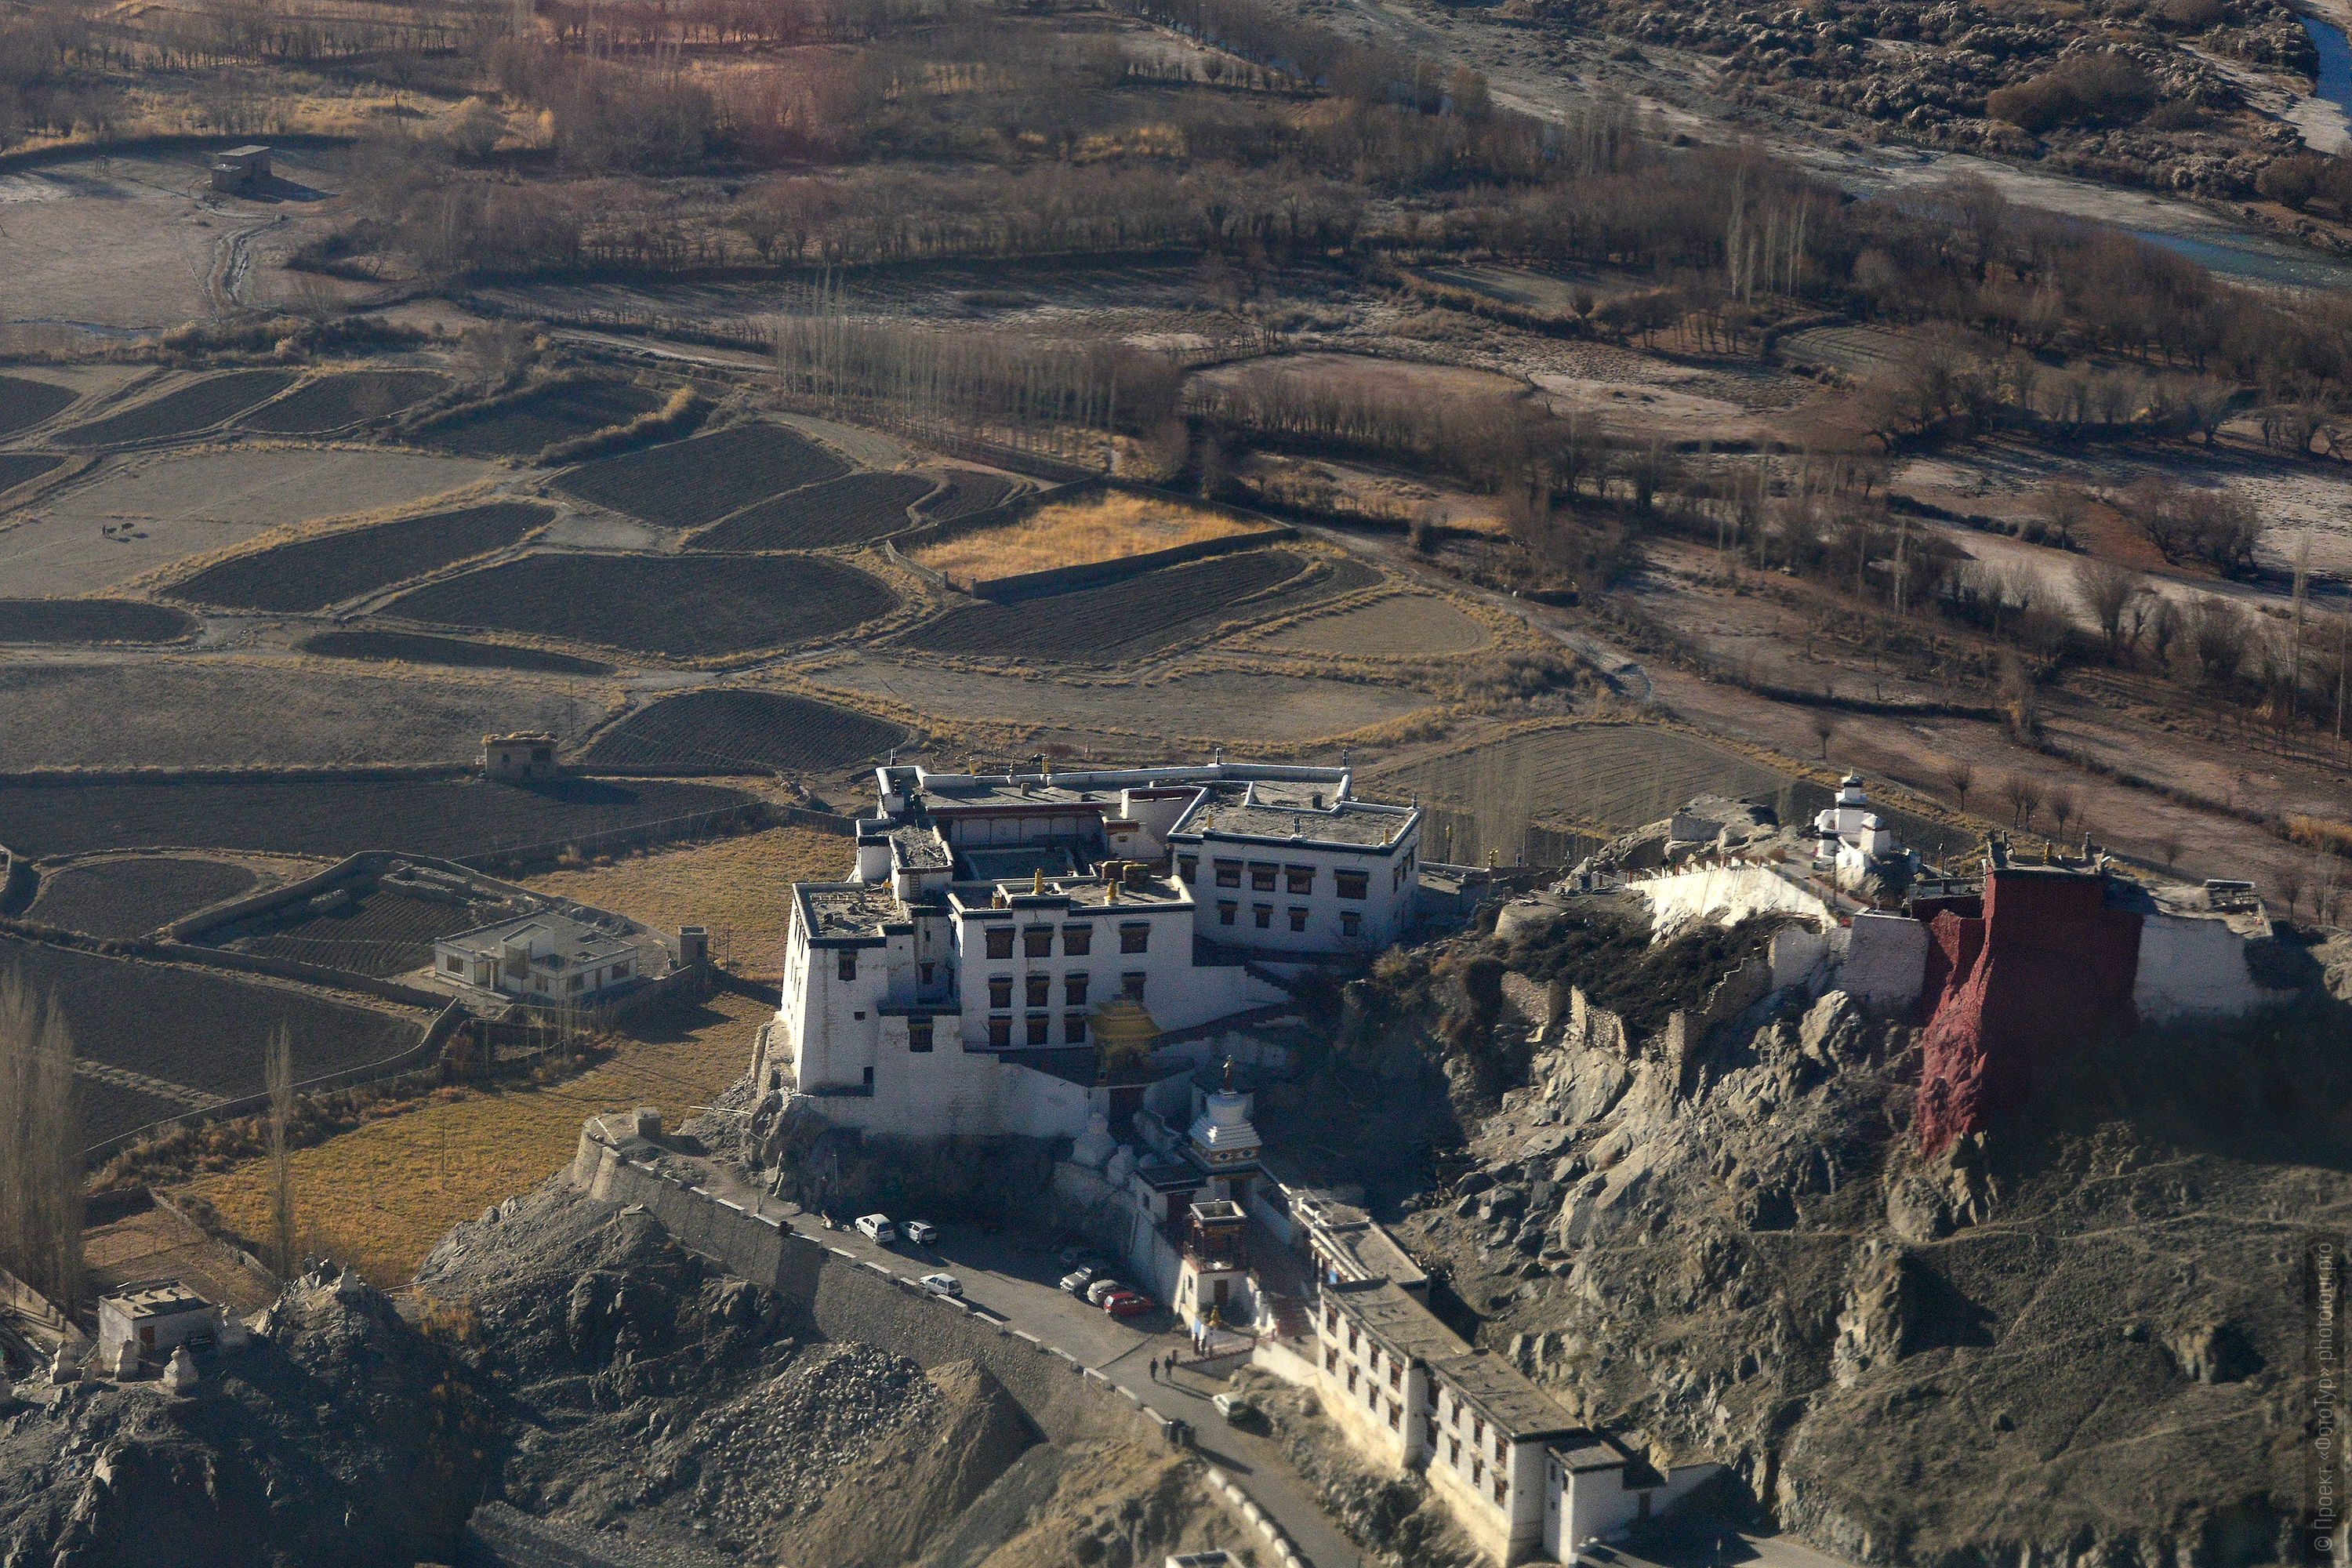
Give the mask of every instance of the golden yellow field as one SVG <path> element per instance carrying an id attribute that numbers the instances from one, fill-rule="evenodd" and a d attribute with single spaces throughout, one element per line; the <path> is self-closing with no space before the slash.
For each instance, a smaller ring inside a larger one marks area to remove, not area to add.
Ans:
<path id="1" fill-rule="evenodd" d="M 550 1086 L 474 1091 L 358 1129 L 293 1154 L 298 1224 L 305 1249 L 324 1252 L 384 1289 L 405 1284 L 438 1239 L 454 1225 L 511 1195 L 530 1191 L 572 1158 L 585 1117 L 639 1105 L 656 1105 L 673 1126 L 740 1075 L 749 1062 L 754 1030 L 773 1013 L 772 999 L 723 992 L 699 1006 L 659 1005 L 605 1062 L 572 1079 Z M 200 1177 L 182 1191 L 207 1200 L 244 1236 L 268 1235 L 267 1163 L 257 1159 L 223 1173 Z"/>
<path id="2" fill-rule="evenodd" d="M 609 866 L 562 870 L 526 879 L 527 887 L 636 918 L 670 931 L 684 924 L 701 924 L 711 930 L 715 957 L 739 975 L 782 976 L 781 952 L 790 921 L 789 888 L 796 880 L 834 880 L 845 875 L 855 850 L 851 839 L 803 827 L 781 826 L 737 838 L 725 838 L 623 859 Z"/>
<path id="3" fill-rule="evenodd" d="M 1009 526 L 944 541 L 913 552 L 917 562 L 958 580 L 991 579 L 1148 553 L 1201 541 L 1253 532 L 1263 527 L 1172 501 L 1111 491 L 1080 500 L 1047 505 Z"/>

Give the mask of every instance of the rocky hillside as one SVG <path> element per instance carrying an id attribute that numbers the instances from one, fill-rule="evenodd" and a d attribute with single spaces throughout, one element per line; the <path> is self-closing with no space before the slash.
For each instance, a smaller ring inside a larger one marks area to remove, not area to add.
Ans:
<path id="1" fill-rule="evenodd" d="M 2302 1013 L 2255 1030 L 2142 1035 L 2074 1054 L 1989 1132 L 1922 1160 L 1909 1133 L 1919 1068 L 1916 1030 L 1864 1015 L 1838 993 L 1807 1004 L 1769 998 L 1675 1058 L 1662 1032 L 1571 1006 L 1580 971 L 1559 956 L 1591 939 L 1563 928 L 1429 949 L 1351 988 L 1339 1054 L 1371 1063 L 1412 1049 L 1445 1072 L 1467 1145 L 1437 1157 L 1445 1185 L 1403 1201 L 1401 1229 L 1483 1344 L 1509 1354 L 1580 1416 L 1633 1429 L 1663 1455 L 1731 1462 L 1760 1507 L 1822 1547 L 1873 1563 L 2258 1563 L 2280 1554 L 2300 1488 L 2301 1252 L 2306 1237 L 2352 1226 L 2347 1009 L 2317 994 Z"/>

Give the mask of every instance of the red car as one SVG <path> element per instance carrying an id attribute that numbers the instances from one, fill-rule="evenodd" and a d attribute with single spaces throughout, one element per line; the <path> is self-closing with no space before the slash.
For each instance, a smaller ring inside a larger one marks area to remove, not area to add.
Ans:
<path id="1" fill-rule="evenodd" d="M 1146 1313 L 1153 1310 L 1153 1304 L 1150 1300 L 1131 1291 L 1118 1291 L 1108 1296 L 1102 1304 L 1104 1311 L 1115 1317 L 1124 1319 Z"/>

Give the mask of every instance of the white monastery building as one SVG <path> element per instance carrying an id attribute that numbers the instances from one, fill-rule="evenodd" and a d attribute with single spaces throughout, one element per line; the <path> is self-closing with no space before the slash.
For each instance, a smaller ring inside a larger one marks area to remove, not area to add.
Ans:
<path id="1" fill-rule="evenodd" d="M 1104 1108 L 1086 1092 L 1098 1079 L 1094 1030 L 1107 1003 L 1134 1004 L 1148 1037 L 1188 1031 L 1285 999 L 1278 974 L 1385 949 L 1408 927 L 1414 905 L 1422 815 L 1418 808 L 1356 800 L 1349 770 L 1218 763 L 1200 766 L 1007 775 L 940 774 L 898 764 L 877 769 L 879 813 L 859 823 L 849 879 L 795 885 L 780 1011 L 762 1035 L 753 1070 L 761 1087 L 804 1098 L 833 1122 L 907 1136 L 981 1135 L 1078 1136 Z"/>

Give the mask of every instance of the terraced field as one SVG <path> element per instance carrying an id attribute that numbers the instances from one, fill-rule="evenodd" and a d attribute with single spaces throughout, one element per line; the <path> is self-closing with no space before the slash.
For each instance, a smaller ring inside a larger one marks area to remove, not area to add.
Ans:
<path id="1" fill-rule="evenodd" d="M 298 651 L 321 657 L 373 661 L 392 661 L 450 667 L 505 668 L 541 673 L 598 676 L 613 674 L 613 665 L 546 650 L 375 629 L 320 633 L 297 642 Z"/>
<path id="2" fill-rule="evenodd" d="M 167 591 L 173 596 L 190 602 L 281 613 L 313 611 L 516 542 L 555 517 L 551 509 L 520 502 L 498 502 L 320 535 L 229 558 L 181 581 Z"/>
<path id="3" fill-rule="evenodd" d="M 62 444 L 78 447 L 101 447 L 191 435 L 221 424 L 286 388 L 295 379 L 293 372 L 276 370 L 248 370 L 218 374 L 97 421 L 69 428 L 57 437 Z"/>
<path id="4" fill-rule="evenodd" d="M 851 471 L 848 466 L 816 444 L 779 426 L 754 422 L 707 436 L 590 462 L 572 470 L 557 482 L 567 493 L 659 525 L 684 529 L 700 526 L 751 503 L 786 490 L 840 478 Z"/>
<path id="5" fill-rule="evenodd" d="M 1393 794 L 1410 790 L 1444 805 L 1485 815 L 1485 807 L 1519 805 L 1525 814 L 1563 818 L 1622 832 L 1662 818 L 1696 795 L 1709 793 L 1788 803 L 1782 816 L 1800 808 L 1799 791 L 1818 786 L 1681 732 L 1638 725 L 1580 725 L 1522 732 L 1481 746 L 1377 775 L 1378 787 Z"/>
<path id="6" fill-rule="evenodd" d="M 78 1092 L 84 1140 L 93 1143 L 213 1102 L 257 1094 L 264 1089 L 263 1055 L 270 1033 L 283 1025 L 290 1035 L 298 1082 L 386 1060 L 415 1046 L 425 1026 L 421 1016 L 377 1010 L 217 973 L 102 956 L 0 937 L 0 966 L 19 966 L 35 995 L 56 996 L 73 1035 L 81 1067 Z"/>
<path id="7" fill-rule="evenodd" d="M 367 371 L 331 374 L 310 382 L 285 398 L 257 410 L 238 422 L 246 429 L 265 433 L 294 435 L 324 434 L 370 419 L 382 418 L 426 399 L 451 384 L 446 377 L 426 371 Z"/>
<path id="8" fill-rule="evenodd" d="M 1004 503 L 1024 488 L 1020 481 L 1009 477 L 964 469 L 950 470 L 946 487 L 922 503 L 920 510 L 928 521 L 942 522 L 952 521 Z"/>
<path id="9" fill-rule="evenodd" d="M 97 599 L 0 599 L 0 643 L 166 643 L 189 636 L 197 629 L 197 618 L 175 608 L 128 600 Z"/>
<path id="10" fill-rule="evenodd" d="M 390 977 L 432 963 L 434 940 L 480 924 L 464 904 L 423 899 L 378 886 L 331 910 L 304 912 L 298 918 L 229 944 L 237 951 L 312 963 L 376 977 Z"/>
<path id="11" fill-rule="evenodd" d="M 661 405 L 660 395 L 626 382 L 599 380 L 562 384 L 455 424 L 436 427 L 421 438 L 427 444 L 470 456 L 530 458 L 550 446 L 627 422 Z"/>
<path id="12" fill-rule="evenodd" d="M 1420 657 L 1467 652 L 1485 647 L 1490 639 L 1490 630 L 1475 617 L 1443 600 L 1422 595 L 1402 595 L 1299 622 L 1265 636 L 1264 646 L 1288 650 L 1372 657 Z"/>
<path id="13" fill-rule="evenodd" d="M 1256 550 L 1169 567 L 1102 586 L 1011 604 L 980 602 L 961 605 L 913 628 L 899 639 L 908 647 L 929 651 L 1109 664 L 1143 656 L 1231 625 L 1263 620 L 1317 601 L 1369 587 L 1381 580 L 1378 570 L 1351 560 L 1312 559 L 1286 550 Z"/>
<path id="14" fill-rule="evenodd" d="M 185 858 L 137 857 L 79 862 L 44 873 L 38 893 L 26 915 L 34 921 L 104 938 L 125 938 L 142 935 L 195 910 L 247 893 L 258 884 L 259 878 L 251 868 L 230 862 Z"/>
<path id="15" fill-rule="evenodd" d="M 341 857 L 366 848 L 396 849 L 451 858 L 468 858 L 655 822 L 687 822 L 740 808 L 752 797 L 721 786 L 671 782 L 573 779 L 530 789 L 472 779 L 408 781 L 278 780 L 71 785 L 0 784 L 0 840 L 16 852 L 44 857 L 135 846 L 175 846 Z"/>
<path id="16" fill-rule="evenodd" d="M 37 479 L 58 467 L 66 459 L 59 455 L 38 453 L 0 453 L 0 492 L 4 492 Z"/>
<path id="17" fill-rule="evenodd" d="M 784 693 L 723 689 L 690 693 L 653 702 L 599 736 L 583 759 L 590 766 L 659 768 L 680 773 L 828 773 L 879 755 L 910 738 L 905 728 L 855 710 Z"/>
<path id="18" fill-rule="evenodd" d="M 699 551 L 751 552 L 813 549 L 877 541 L 913 526 L 907 508 L 934 489 L 936 482 L 929 476 L 899 473 L 858 473 L 794 490 L 749 507 L 693 537 L 688 548 Z"/>
<path id="19" fill-rule="evenodd" d="M 898 597 L 882 581 L 829 558 L 805 555 L 698 556 L 544 554 L 488 567 L 411 592 L 387 605 L 383 613 L 429 624 L 526 633 L 679 658 L 721 657 L 836 635 L 895 609 Z"/>
<path id="20" fill-rule="evenodd" d="M 16 376 L 0 376 L 0 437 L 48 419 L 74 402 L 78 395 L 70 388 L 46 382 Z"/>

